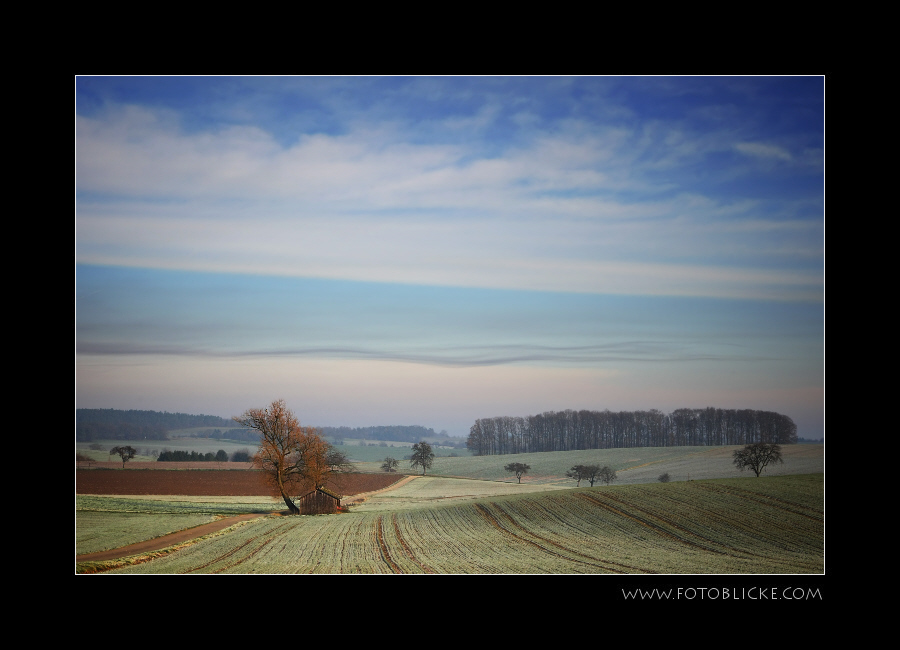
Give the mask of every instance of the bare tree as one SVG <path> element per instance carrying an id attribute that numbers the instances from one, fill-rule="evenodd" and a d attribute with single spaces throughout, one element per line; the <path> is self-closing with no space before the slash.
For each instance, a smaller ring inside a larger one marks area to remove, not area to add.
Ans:
<path id="1" fill-rule="evenodd" d="M 355 466 L 350 460 L 347 454 L 341 450 L 326 442 L 326 462 L 329 467 L 331 472 L 350 472 L 356 470 Z"/>
<path id="2" fill-rule="evenodd" d="M 569 470 L 566 474 L 567 477 L 574 478 L 577 482 L 577 486 L 580 486 L 580 480 L 588 480 L 593 488 L 594 483 L 598 478 L 601 467 L 598 465 L 576 465 Z"/>
<path id="3" fill-rule="evenodd" d="M 123 462 L 123 470 L 127 461 L 135 457 L 137 450 L 130 446 L 116 446 L 109 451 L 110 455 L 115 454 L 119 455 Z"/>
<path id="4" fill-rule="evenodd" d="M 244 414 L 232 418 L 243 426 L 258 431 L 261 437 L 259 449 L 252 459 L 254 467 L 263 471 L 274 496 L 280 496 L 292 514 L 299 514 L 300 510 L 294 501 L 297 496 L 323 486 L 332 470 L 328 456 L 328 445 L 318 434 L 318 430 L 312 427 L 302 427 L 293 412 L 287 409 L 284 400 L 276 400 L 267 408 L 246 410 Z"/>
<path id="5" fill-rule="evenodd" d="M 776 444 L 760 443 L 746 445 L 742 450 L 735 450 L 733 456 L 733 463 L 742 471 L 746 468 L 752 469 L 758 478 L 767 465 L 771 463 L 783 463 L 780 445 Z"/>
<path id="6" fill-rule="evenodd" d="M 505 471 L 515 473 L 517 479 L 519 484 L 521 483 L 521 477 L 525 474 L 531 469 L 529 465 L 522 463 L 511 463 L 504 467 Z"/>
<path id="7" fill-rule="evenodd" d="M 586 466 L 582 465 L 577 465 L 569 469 L 566 473 L 567 477 L 575 479 L 577 482 L 577 487 L 580 487 L 580 481 L 586 479 Z"/>
<path id="8" fill-rule="evenodd" d="M 600 472 L 604 469 L 597 465 L 588 465 L 584 466 L 585 476 L 583 477 L 590 481 L 590 486 L 593 487 L 596 480 L 600 477 Z"/>
<path id="9" fill-rule="evenodd" d="M 410 458 L 410 463 L 413 468 L 423 467 L 423 475 L 425 475 L 426 469 L 432 467 L 434 456 L 431 445 L 424 441 L 414 444 L 412 448 L 413 452 Z"/>
<path id="10" fill-rule="evenodd" d="M 607 486 L 611 482 L 617 479 L 616 471 L 611 468 L 607 466 L 603 466 L 605 467 L 600 468 L 596 475 L 597 480 L 603 481 Z"/>

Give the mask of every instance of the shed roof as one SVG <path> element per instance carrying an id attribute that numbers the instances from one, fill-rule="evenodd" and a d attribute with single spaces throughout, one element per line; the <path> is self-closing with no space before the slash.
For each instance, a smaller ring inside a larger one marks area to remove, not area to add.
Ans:
<path id="1" fill-rule="evenodd" d="M 326 488 L 320 487 L 301 496 L 300 498 L 307 496 L 316 492 L 320 492 L 337 500 L 340 500 L 342 497 L 329 490 Z"/>

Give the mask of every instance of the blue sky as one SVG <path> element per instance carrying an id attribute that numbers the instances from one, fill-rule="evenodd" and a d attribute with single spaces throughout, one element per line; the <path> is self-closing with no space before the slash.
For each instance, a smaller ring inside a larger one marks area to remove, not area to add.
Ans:
<path id="1" fill-rule="evenodd" d="M 773 410 L 793 417 L 803 437 L 824 436 L 824 81 L 822 77 L 95 77 L 76 77 L 76 406 L 90 408 L 147 409 L 232 416 L 283 397 L 304 423 L 317 426 L 416 424 L 465 436 L 476 418 L 570 409 L 633 410 L 716 407 Z"/>

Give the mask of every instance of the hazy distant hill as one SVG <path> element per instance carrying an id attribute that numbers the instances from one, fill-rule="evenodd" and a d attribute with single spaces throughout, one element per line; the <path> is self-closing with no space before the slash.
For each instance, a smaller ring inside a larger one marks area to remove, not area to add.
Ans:
<path id="1" fill-rule="evenodd" d="M 216 416 L 136 410 L 96 409 L 76 409 L 76 441 L 88 441 L 105 439 L 122 440 L 168 440 L 168 431 L 198 427 L 234 427 L 234 421 Z"/>
<path id="2" fill-rule="evenodd" d="M 230 433 L 215 435 L 211 437 L 235 437 L 233 420 L 216 416 L 136 410 L 98 409 L 76 409 L 76 441 L 111 440 L 167 440 L 169 431 L 204 427 L 230 429 Z M 323 435 L 333 438 L 342 438 L 417 442 L 421 440 L 448 437 L 446 432 L 437 433 L 431 428 L 416 425 L 412 426 L 398 426 L 349 427 L 319 427 Z M 247 431 L 247 440 L 256 440 L 255 432 Z"/>

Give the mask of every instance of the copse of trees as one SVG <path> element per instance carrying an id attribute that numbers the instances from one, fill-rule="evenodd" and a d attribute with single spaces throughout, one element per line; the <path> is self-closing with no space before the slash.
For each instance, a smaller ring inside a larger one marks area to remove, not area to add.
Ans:
<path id="1" fill-rule="evenodd" d="M 609 467 L 594 464 L 590 465 L 576 465 L 566 472 L 566 476 L 577 481 L 577 488 L 582 480 L 586 480 L 590 482 L 590 487 L 594 486 L 595 481 L 602 481 L 608 485 L 609 483 L 617 478 L 616 471 Z"/>
<path id="2" fill-rule="evenodd" d="M 475 455 L 486 455 L 615 448 L 726 445 L 743 445 L 757 443 L 796 444 L 797 428 L 791 417 L 773 412 L 746 409 L 740 410 L 708 407 L 704 409 L 679 409 L 667 415 L 658 410 L 625 412 L 575 410 L 555 411 L 524 417 L 499 417 L 478 419 L 471 428 L 466 447 Z"/>

